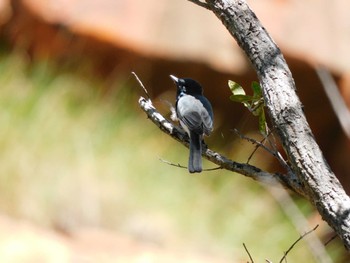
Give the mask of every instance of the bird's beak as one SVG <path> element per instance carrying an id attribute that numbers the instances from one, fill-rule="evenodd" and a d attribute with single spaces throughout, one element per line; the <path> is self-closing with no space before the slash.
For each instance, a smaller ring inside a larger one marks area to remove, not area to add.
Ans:
<path id="1" fill-rule="evenodd" d="M 170 75 L 170 77 L 175 83 L 179 83 L 178 82 L 179 79 L 173 75 Z"/>

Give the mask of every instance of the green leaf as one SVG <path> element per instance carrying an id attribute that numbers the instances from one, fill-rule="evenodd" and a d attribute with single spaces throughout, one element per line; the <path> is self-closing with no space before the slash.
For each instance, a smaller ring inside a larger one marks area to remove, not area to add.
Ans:
<path id="1" fill-rule="evenodd" d="M 231 95 L 230 98 L 232 101 L 239 102 L 250 102 L 252 99 L 252 97 L 247 95 Z"/>
<path id="2" fill-rule="evenodd" d="M 254 81 L 251 85 L 253 92 L 253 96 L 246 95 L 244 89 L 237 83 L 229 79 L 228 85 L 233 95 L 229 96 L 232 101 L 242 103 L 253 115 L 258 117 L 259 121 L 259 132 L 266 137 L 267 133 L 267 126 L 266 119 L 264 111 L 264 101 L 262 95 L 262 91 L 259 83 Z"/>
<path id="3" fill-rule="evenodd" d="M 267 126 L 266 119 L 263 107 L 261 107 L 261 109 L 258 119 L 259 117 L 259 130 L 262 135 L 267 136 Z"/>
<path id="4" fill-rule="evenodd" d="M 228 85 L 230 89 L 234 96 L 235 95 L 244 95 L 246 94 L 243 88 L 237 83 L 231 80 L 229 80 L 228 83 Z"/>
<path id="5" fill-rule="evenodd" d="M 251 85 L 251 87 L 253 91 L 253 97 L 256 98 L 261 98 L 262 96 L 262 90 L 259 83 L 255 81 L 253 81 Z"/>

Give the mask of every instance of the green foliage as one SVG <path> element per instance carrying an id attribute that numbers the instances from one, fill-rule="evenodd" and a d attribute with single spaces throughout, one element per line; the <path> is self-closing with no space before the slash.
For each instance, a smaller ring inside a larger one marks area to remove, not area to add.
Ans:
<path id="1" fill-rule="evenodd" d="M 256 82 L 252 82 L 251 88 L 253 91 L 253 96 L 246 95 L 246 93 L 242 87 L 237 83 L 229 79 L 228 85 L 232 93 L 230 97 L 231 101 L 242 103 L 252 114 L 258 118 L 259 126 L 258 124 L 259 132 L 266 137 L 267 133 L 267 126 L 265 114 L 264 109 L 264 102 L 260 85 Z"/>

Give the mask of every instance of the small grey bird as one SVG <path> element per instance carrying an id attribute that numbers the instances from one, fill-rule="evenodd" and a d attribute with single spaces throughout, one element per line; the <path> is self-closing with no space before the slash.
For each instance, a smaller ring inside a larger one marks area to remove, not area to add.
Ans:
<path id="1" fill-rule="evenodd" d="M 177 117 L 182 127 L 187 133 L 190 139 L 190 152 L 188 164 L 188 169 L 190 173 L 201 172 L 202 170 L 202 145 L 203 135 L 209 136 L 213 129 L 213 112 L 212 107 L 208 99 L 203 96 L 203 89 L 199 83 L 192 79 L 188 78 L 178 78 L 170 74 L 171 79 L 175 82 L 177 89 L 177 93 L 175 109 Z"/>

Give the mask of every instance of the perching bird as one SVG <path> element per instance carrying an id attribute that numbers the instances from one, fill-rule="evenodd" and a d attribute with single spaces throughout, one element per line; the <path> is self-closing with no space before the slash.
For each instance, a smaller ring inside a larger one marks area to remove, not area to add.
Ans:
<path id="1" fill-rule="evenodd" d="M 190 173 L 201 172 L 202 170 L 202 160 L 201 156 L 203 135 L 209 136 L 213 129 L 213 112 L 212 107 L 207 98 L 203 96 L 203 90 L 200 84 L 194 80 L 189 78 L 178 78 L 170 74 L 170 76 L 177 86 L 177 93 L 175 109 L 177 117 L 179 120 L 180 124 L 190 137 L 190 152 L 188 164 L 188 169 Z"/>

